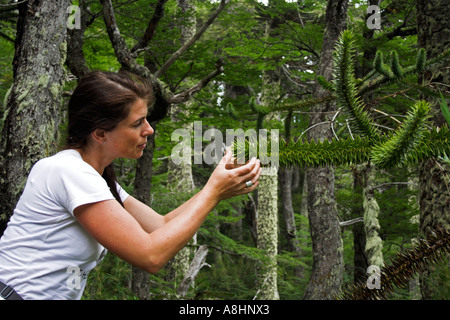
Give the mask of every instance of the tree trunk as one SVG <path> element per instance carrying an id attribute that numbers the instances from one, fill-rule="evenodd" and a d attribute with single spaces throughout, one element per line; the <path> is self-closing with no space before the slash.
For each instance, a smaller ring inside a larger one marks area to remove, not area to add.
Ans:
<path id="1" fill-rule="evenodd" d="M 148 141 L 147 146 L 144 150 L 142 157 L 137 160 L 136 173 L 134 183 L 134 196 L 140 201 L 150 206 L 151 204 L 151 183 L 153 158 L 154 144 L 154 135 L 148 137 Z M 139 299 L 144 300 L 148 299 L 150 294 L 149 275 L 146 271 L 132 265 L 131 287 L 134 293 Z M 151 123 L 152 128 L 156 130 L 157 121 Z"/>
<path id="2" fill-rule="evenodd" d="M 365 249 L 366 247 L 366 236 L 364 224 L 357 223 L 352 226 L 353 235 L 354 261 L 354 283 L 365 282 L 367 279 L 367 269 L 369 265 Z M 364 198 L 363 191 L 366 185 L 366 171 L 364 163 L 363 165 L 356 165 L 353 170 L 354 186 L 354 200 L 352 212 L 352 218 L 364 217 L 364 207 L 363 202 Z M 376 30 L 367 28 L 363 33 L 363 38 L 365 39 L 365 43 L 362 63 L 357 65 L 356 70 L 357 76 L 362 79 L 373 67 L 373 61 L 377 49 L 375 45 L 370 45 Z M 379 5 L 380 1 L 378 0 L 367 0 L 367 6 L 375 5 Z M 365 18 L 367 19 L 370 14 L 366 14 Z M 370 100 L 369 96 L 366 100 Z"/>
<path id="3" fill-rule="evenodd" d="M 83 51 L 84 37 L 84 33 L 87 27 L 89 14 L 85 0 L 79 0 L 80 15 L 79 28 L 73 28 L 68 30 L 68 46 L 67 59 L 66 63 L 71 73 L 78 78 L 82 77 L 84 75 L 90 71 L 86 63 L 85 58 Z"/>
<path id="4" fill-rule="evenodd" d="M 438 226 L 450 230 L 450 215 L 449 166 L 436 159 L 430 159 L 419 166 L 419 194 L 420 216 L 420 232 L 426 236 L 430 234 L 431 230 Z M 435 57 L 450 47 L 450 23 L 448 13 L 450 9 L 450 2 L 441 0 L 416 0 L 418 40 L 419 46 L 426 49 L 428 59 Z M 445 282 L 445 270 L 439 270 L 434 266 L 430 266 L 420 279 L 422 299 L 444 299 L 448 298 L 447 290 Z M 439 90 L 448 92 L 448 83 L 450 83 L 450 58 L 446 57 L 432 72 L 426 72 L 423 76 L 423 81 L 432 81 Z M 432 103 L 433 122 L 435 126 L 441 127 L 445 121 L 437 103 Z M 444 269 L 449 267 L 445 265 Z"/>
<path id="5" fill-rule="evenodd" d="M 292 189 L 293 177 L 294 169 L 290 168 L 280 168 L 279 173 L 280 195 L 280 200 L 282 204 L 282 213 L 286 228 L 285 233 L 286 238 L 289 240 L 289 249 L 291 252 L 295 252 L 295 257 L 300 258 L 302 253 L 300 245 L 300 241 L 297 235 L 297 230 L 295 220 L 295 214 L 292 203 Z M 303 267 L 300 266 L 295 269 L 295 276 L 300 278 L 303 274 Z"/>
<path id="6" fill-rule="evenodd" d="M 169 160 L 168 175 L 168 185 L 175 193 L 189 193 L 193 191 L 195 187 L 193 178 L 191 161 L 175 164 Z M 176 290 L 189 271 L 191 250 L 187 245 L 178 252 L 165 268 L 169 274 L 165 277 L 167 281 L 173 282 L 173 288 Z M 196 19 L 194 14 L 187 14 L 196 8 L 191 1 L 185 0 L 178 0 L 178 7 L 183 15 L 183 20 L 180 20 L 181 36 L 181 46 L 195 34 L 195 23 Z M 179 122 L 177 118 L 177 113 L 187 113 L 189 102 L 184 105 L 173 105 L 171 118 L 173 122 Z M 183 124 L 183 129 L 187 130 L 193 136 L 193 128 L 192 124 Z M 190 143 L 189 140 L 184 142 Z"/>
<path id="7" fill-rule="evenodd" d="M 354 284 L 367 281 L 367 269 L 369 265 L 367 259 L 365 250 L 366 244 L 366 236 L 363 223 L 356 223 L 352 225 L 353 239 L 354 263 L 353 280 Z M 364 216 L 364 209 L 362 204 L 364 183 L 364 173 L 361 165 L 356 165 L 353 170 L 353 179 L 354 183 L 353 192 L 353 196 L 352 219 L 359 218 Z"/>
<path id="8" fill-rule="evenodd" d="M 366 236 L 366 241 L 365 252 L 366 252 L 369 265 L 373 265 L 380 268 L 384 266 L 384 262 L 382 250 L 383 246 L 382 240 L 379 235 L 380 225 L 378 219 L 380 209 L 374 195 L 374 174 L 373 169 L 369 163 L 363 170 L 364 180 L 363 198 L 364 218 L 364 225 Z"/>
<path id="9" fill-rule="evenodd" d="M 262 263 L 258 263 L 257 268 L 257 283 L 258 293 L 255 299 L 262 300 L 278 300 L 279 296 L 277 286 L 277 264 L 278 226 L 278 178 L 276 170 L 270 170 L 273 172 L 267 172 L 260 177 L 260 183 L 258 192 L 257 219 L 257 248 L 264 250 L 267 259 Z"/>
<path id="10" fill-rule="evenodd" d="M 313 249 L 313 267 L 311 277 L 305 292 L 304 298 L 313 300 L 332 299 L 338 294 L 343 280 L 343 244 L 341 238 L 334 193 L 334 169 L 330 167 L 321 167 L 319 168 L 308 168 L 306 174 L 308 185 L 308 211 Z M 341 32 L 346 26 L 348 0 L 335 1 L 329 0 L 326 12 L 326 26 L 318 70 L 318 74 L 324 76 L 326 80 L 331 80 L 332 74 L 333 60 L 332 56 L 335 44 Z M 315 106 L 312 111 L 317 112 L 310 117 L 310 126 L 326 120 L 323 112 L 335 109 L 334 103 L 323 105 Z M 328 127 L 317 126 L 308 131 L 308 138 L 312 140 L 331 139 L 331 133 Z M 325 93 L 323 88 L 316 86 L 315 96 L 320 97 Z"/>
<path id="11" fill-rule="evenodd" d="M 19 6 L 19 15 L 16 42 L 16 50 L 13 64 L 14 74 L 14 81 L 8 97 L 5 113 L 5 121 L 0 144 L 2 152 L 0 156 L 0 192 L 1 196 L 0 203 L 1 210 L 0 217 L 0 236 L 2 234 L 24 187 L 29 171 L 36 161 L 55 152 L 58 139 L 58 127 L 60 120 L 60 114 L 62 90 L 65 78 L 63 66 L 66 58 L 67 45 L 66 41 L 67 29 L 66 21 L 68 17 L 66 11 L 71 2 L 67 0 L 44 1 L 31 0 Z"/>
<path id="12" fill-rule="evenodd" d="M 258 291 L 255 298 L 261 300 L 274 300 L 279 299 L 277 284 L 277 263 L 276 259 L 278 250 L 278 168 L 271 167 L 269 168 L 263 168 L 259 181 L 260 182 L 257 193 L 257 215 L 256 223 L 257 247 L 265 252 L 266 260 L 264 263 L 258 263 L 256 268 L 257 284 Z M 263 105 L 271 105 L 280 95 L 280 78 L 277 71 L 266 70 L 263 74 L 261 100 Z M 272 31 L 274 21 L 270 20 L 266 22 L 265 36 L 268 37 Z M 257 126 L 257 131 L 262 129 L 262 120 Z"/>

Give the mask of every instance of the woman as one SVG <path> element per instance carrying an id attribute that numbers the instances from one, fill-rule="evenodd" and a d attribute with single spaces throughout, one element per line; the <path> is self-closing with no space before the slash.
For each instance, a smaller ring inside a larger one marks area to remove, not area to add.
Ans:
<path id="1" fill-rule="evenodd" d="M 241 166 L 232 165 L 231 155 L 228 150 L 202 190 L 178 208 L 163 216 L 126 193 L 116 182 L 112 166 L 113 160 L 120 157 L 135 159 L 141 157 L 148 138 L 154 131 L 147 121 L 148 104 L 152 101 L 151 87 L 143 80 L 126 73 L 96 72 L 89 74 L 81 79 L 69 102 L 69 123 L 66 149 L 53 156 L 38 161 L 30 172 L 25 188 L 0 243 L 0 296 L 6 299 L 81 299 L 88 273 L 101 261 L 108 250 L 130 263 L 152 273 L 158 272 L 193 236 L 202 224 L 209 213 L 221 200 L 253 191 L 257 186 L 261 170 L 259 161 L 254 159 Z"/>

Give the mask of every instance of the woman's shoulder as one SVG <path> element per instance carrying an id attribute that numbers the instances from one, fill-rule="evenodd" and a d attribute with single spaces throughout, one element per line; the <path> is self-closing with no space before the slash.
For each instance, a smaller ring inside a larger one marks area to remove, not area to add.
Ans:
<path id="1" fill-rule="evenodd" d="M 59 152 L 51 156 L 42 159 L 38 161 L 35 165 L 35 170 L 41 170 L 52 171 L 56 173 L 63 171 L 73 171 L 82 172 L 84 171 L 89 172 L 95 170 L 85 162 L 83 160 L 79 152 L 73 149 L 66 149 Z"/>

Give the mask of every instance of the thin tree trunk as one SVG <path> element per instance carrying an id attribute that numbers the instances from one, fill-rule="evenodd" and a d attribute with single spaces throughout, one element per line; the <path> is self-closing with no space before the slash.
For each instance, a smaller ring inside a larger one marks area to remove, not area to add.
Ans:
<path id="1" fill-rule="evenodd" d="M 154 135 L 148 137 L 148 141 L 147 146 L 144 150 L 142 157 L 137 160 L 136 173 L 134 183 L 134 197 L 135 197 L 142 202 L 150 206 L 151 204 L 151 184 L 154 144 Z M 146 271 L 132 265 L 131 288 L 134 293 L 139 299 L 144 300 L 148 299 L 150 295 L 149 275 Z M 152 128 L 156 131 L 156 121 L 151 123 Z"/>
<path id="2" fill-rule="evenodd" d="M 380 209 L 374 195 L 374 175 L 373 168 L 368 164 L 363 170 L 365 185 L 364 183 L 363 196 L 364 220 L 364 225 L 366 236 L 366 241 L 365 252 L 366 252 L 369 265 L 373 265 L 380 268 L 384 266 L 384 262 L 382 250 L 383 246 L 382 240 L 379 235 L 380 225 L 378 219 Z"/>
<path id="3" fill-rule="evenodd" d="M 183 162 L 177 165 L 170 161 L 169 160 L 168 173 L 168 184 L 174 194 L 184 193 L 188 194 L 194 190 L 194 185 L 191 162 Z M 190 249 L 187 245 L 177 253 L 169 262 L 164 269 L 168 272 L 165 280 L 173 283 L 173 289 L 176 289 L 188 272 L 190 263 Z M 182 128 L 191 133 L 190 136 L 192 136 L 193 130 L 192 125 L 187 125 Z M 176 122 L 176 118 L 173 117 L 171 121 Z M 179 110 L 179 105 L 175 107 Z"/>
<path id="4" fill-rule="evenodd" d="M 257 227 L 257 248 L 264 250 L 267 260 L 262 263 L 258 263 L 257 268 L 257 286 L 260 293 L 255 297 L 259 300 L 278 300 L 279 296 L 277 286 L 277 262 L 276 258 L 278 251 L 277 247 L 278 243 L 278 178 L 276 170 L 272 170 L 272 172 L 268 172 L 260 177 L 260 184 L 258 192 Z"/>
<path id="5" fill-rule="evenodd" d="M 352 226 L 353 233 L 354 263 L 354 283 L 365 282 L 367 279 L 367 269 L 369 265 L 365 249 L 366 247 L 366 235 L 364 225 L 365 224 L 357 223 Z M 363 201 L 364 199 L 363 192 L 366 182 L 365 178 L 366 174 L 365 165 L 356 165 L 353 171 L 354 185 L 354 202 L 352 212 L 352 218 L 358 218 L 364 216 L 364 208 Z M 373 67 L 373 61 L 376 51 L 376 46 L 366 45 L 363 54 L 363 59 L 361 64 L 357 66 L 356 71 L 360 78 L 364 77 Z M 368 45 L 370 43 L 376 30 L 367 28 L 363 33 L 363 37 Z M 367 3 L 368 6 L 380 4 L 380 0 L 368 0 Z M 367 13 L 366 19 L 370 16 Z"/>
<path id="6" fill-rule="evenodd" d="M 259 180 L 260 184 L 257 193 L 257 217 L 256 221 L 257 247 L 265 252 L 267 261 L 257 264 L 257 284 L 258 292 L 254 299 L 265 300 L 274 300 L 279 299 L 277 284 L 277 265 L 276 258 L 278 251 L 278 169 L 272 168 L 264 168 Z M 264 105 L 269 105 L 280 96 L 280 79 L 277 71 L 264 71 L 263 76 L 262 96 L 261 100 Z M 272 27 L 273 21 L 268 20 L 265 33 L 267 38 L 272 31 Z M 262 128 L 257 125 L 258 130 Z"/>
<path id="7" fill-rule="evenodd" d="M 169 160 L 168 175 L 168 185 L 175 193 L 189 193 L 193 191 L 195 187 L 193 178 L 191 161 L 184 161 L 178 165 Z M 169 262 L 165 269 L 169 272 L 165 279 L 173 283 L 173 288 L 176 290 L 189 271 L 191 250 L 187 245 L 177 253 Z M 184 0 L 178 0 L 178 6 L 182 13 L 184 18 L 180 21 L 181 35 L 181 45 L 185 44 L 195 33 L 196 22 L 195 15 L 189 12 L 196 9 L 192 1 Z M 189 102 L 184 105 L 174 105 L 172 108 L 172 122 L 178 122 L 177 117 L 177 113 L 187 113 Z M 191 137 L 193 134 L 193 128 L 192 124 L 187 124 L 182 127 L 189 132 Z M 189 140 L 184 142 L 190 143 Z"/>
<path id="8" fill-rule="evenodd" d="M 334 169 L 330 167 L 321 167 L 319 168 L 308 168 L 306 174 L 308 185 L 308 213 L 313 249 L 313 267 L 311 277 L 305 292 L 304 298 L 312 300 L 333 299 L 338 293 L 343 280 L 343 244 L 341 238 L 334 193 Z M 340 34 L 346 27 L 348 0 L 335 1 L 329 0 L 326 12 L 326 28 L 324 36 L 318 73 L 327 79 L 331 81 L 333 62 L 332 56 L 335 44 Z M 336 109 L 333 103 L 314 107 L 312 111 L 318 113 L 311 115 L 310 126 L 326 120 L 321 112 Z M 308 132 L 310 140 L 331 139 L 331 133 L 328 127 L 317 126 Z M 323 95 L 325 90 L 317 86 L 315 95 L 319 97 Z"/>
<path id="9" fill-rule="evenodd" d="M 355 284 L 367 281 L 367 268 L 369 266 L 365 250 L 366 244 L 366 235 L 363 223 L 356 223 L 352 225 L 353 237 L 354 263 L 353 280 Z M 353 192 L 353 197 L 352 218 L 359 218 L 364 216 L 364 210 L 362 200 L 363 199 L 364 177 L 363 169 L 361 165 L 357 165 L 353 170 L 353 179 L 354 183 Z"/>
<path id="10" fill-rule="evenodd" d="M 438 226 L 450 230 L 450 192 L 449 188 L 450 182 L 449 176 L 450 168 L 439 160 L 433 158 L 426 161 L 419 166 L 419 182 L 420 232 L 427 237 L 433 229 Z M 448 15 L 450 8 L 450 2 L 442 0 L 416 0 L 417 16 L 418 43 L 421 48 L 425 48 L 429 59 L 437 56 L 450 46 L 450 27 Z M 448 299 L 446 284 L 445 274 L 449 272 L 447 264 L 442 271 L 431 265 L 423 274 L 420 279 L 422 299 Z M 450 58 L 446 57 L 432 72 L 426 72 L 423 76 L 423 81 L 432 81 L 440 91 L 448 91 L 448 85 L 450 81 Z M 446 122 L 437 103 L 432 103 L 433 124 L 439 128 Z"/>
<path id="11" fill-rule="evenodd" d="M 280 190 L 280 194 L 282 206 L 282 212 L 285 223 L 286 229 L 286 237 L 289 241 L 290 251 L 295 253 L 295 255 L 298 259 L 301 255 L 302 251 L 300 246 L 300 242 L 297 235 L 297 230 L 295 220 L 295 214 L 292 203 L 292 190 L 293 174 L 294 170 L 291 168 L 280 168 L 279 172 Z M 303 274 L 303 268 L 299 267 L 295 269 L 295 276 L 300 278 Z"/>
<path id="12" fill-rule="evenodd" d="M 0 145 L 1 152 L 0 159 L 0 209 L 0 236 L 2 234 L 24 187 L 28 173 L 37 160 L 55 153 L 57 145 L 62 92 L 65 76 L 63 67 L 66 58 L 67 44 L 66 40 L 67 30 L 66 23 L 68 15 L 66 11 L 71 2 L 67 0 L 44 1 L 30 0 L 19 6 L 19 15 L 14 62 L 14 82 L 7 99 L 5 114 L 5 120 Z"/>
<path id="13" fill-rule="evenodd" d="M 89 72 L 89 69 L 85 60 L 83 51 L 84 37 L 84 33 L 88 25 L 87 19 L 89 15 L 86 2 L 85 0 L 79 0 L 80 16 L 80 21 L 79 28 L 68 29 L 68 46 L 67 59 L 66 63 L 69 69 L 72 74 L 79 78 Z"/>

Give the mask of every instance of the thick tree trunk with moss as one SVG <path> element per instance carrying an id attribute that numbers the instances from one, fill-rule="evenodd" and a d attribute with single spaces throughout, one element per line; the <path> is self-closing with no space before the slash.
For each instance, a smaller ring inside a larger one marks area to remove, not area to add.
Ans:
<path id="1" fill-rule="evenodd" d="M 308 213 L 313 249 L 313 267 L 311 277 L 305 292 L 304 299 L 315 300 L 333 299 L 339 292 L 343 279 L 343 245 L 341 237 L 334 192 L 334 169 L 330 167 L 321 167 L 319 168 L 308 168 L 306 174 L 308 186 Z M 346 27 L 348 0 L 335 1 L 329 0 L 326 12 L 326 26 L 318 70 L 318 74 L 323 76 L 330 81 L 332 77 L 333 58 L 332 56 L 336 42 L 340 34 Z M 310 126 L 328 120 L 323 112 L 330 111 L 335 109 L 334 103 L 330 103 L 313 107 L 311 111 L 315 112 L 310 119 Z M 321 125 L 309 130 L 308 139 L 313 140 L 331 139 L 332 134 L 328 126 Z M 326 93 L 321 87 L 317 86 L 315 96 L 320 97 Z"/>
<path id="2" fill-rule="evenodd" d="M 450 230 L 450 192 L 449 188 L 450 182 L 449 176 L 450 168 L 439 160 L 432 158 L 419 166 L 419 189 L 420 219 L 420 231 L 427 237 L 431 230 L 439 226 Z M 425 48 L 429 59 L 435 57 L 450 47 L 450 18 L 448 14 L 450 10 L 450 2 L 442 0 L 416 0 L 417 16 L 418 42 L 420 47 Z M 421 278 L 421 291 L 423 299 L 447 299 L 448 297 L 445 281 L 449 281 L 445 276 L 446 272 L 448 276 L 448 270 L 436 270 L 433 265 Z M 448 57 L 437 65 L 435 69 L 423 75 L 423 81 L 431 81 L 439 90 L 449 92 L 448 85 L 450 81 L 450 58 Z M 438 104 L 432 103 L 433 125 L 440 127 L 445 121 Z M 444 269 L 449 267 L 445 265 Z"/>
<path id="3" fill-rule="evenodd" d="M 16 41 L 16 50 L 13 64 L 14 68 L 14 82 L 8 95 L 5 113 L 5 119 L 0 146 L 1 153 L 0 158 L 0 209 L 0 234 L 2 234 L 24 187 L 29 171 L 36 161 L 55 152 L 58 139 L 62 90 L 65 78 L 63 67 L 66 57 L 67 46 L 66 42 L 68 14 L 65 12 L 72 1 L 66 0 L 44 1 L 30 0 L 19 6 L 20 17 L 18 21 L 18 27 Z"/>

